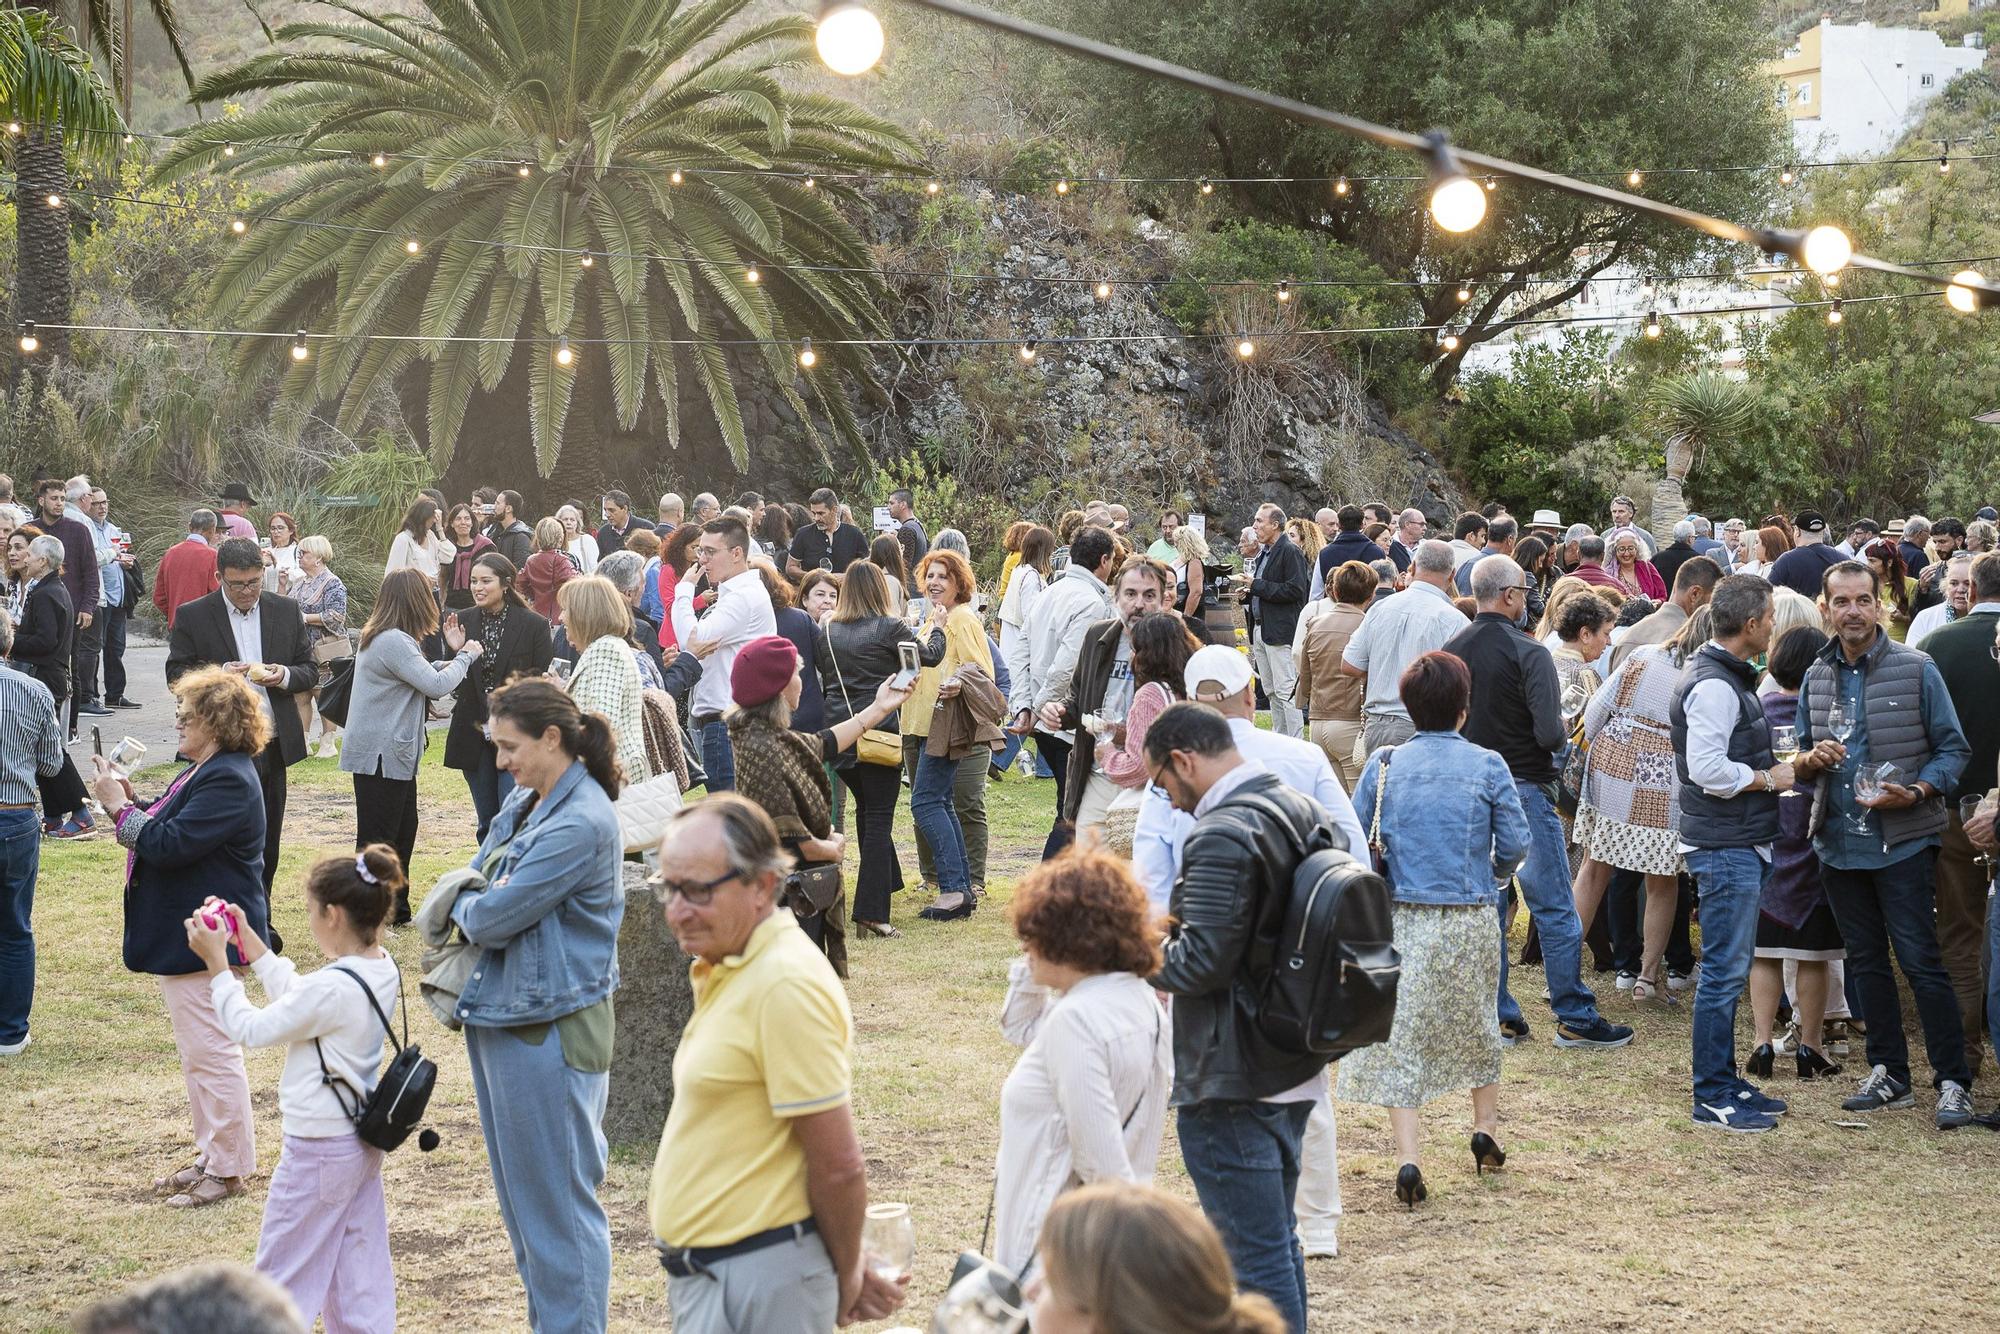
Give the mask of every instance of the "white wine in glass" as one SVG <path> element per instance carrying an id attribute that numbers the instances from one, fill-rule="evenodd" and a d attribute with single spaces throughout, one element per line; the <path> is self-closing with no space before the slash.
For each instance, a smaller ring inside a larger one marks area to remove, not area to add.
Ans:
<path id="1" fill-rule="evenodd" d="M 1797 727 L 1788 725 L 1773 726 L 1772 733 L 1773 754 L 1780 764 L 1789 764 L 1795 762 L 1798 752 Z"/>
<path id="2" fill-rule="evenodd" d="M 867 1265 L 879 1278 L 895 1283 L 909 1276 L 914 1264 L 916 1240 L 912 1215 L 906 1203 L 886 1202 L 867 1206 L 862 1243 Z"/>

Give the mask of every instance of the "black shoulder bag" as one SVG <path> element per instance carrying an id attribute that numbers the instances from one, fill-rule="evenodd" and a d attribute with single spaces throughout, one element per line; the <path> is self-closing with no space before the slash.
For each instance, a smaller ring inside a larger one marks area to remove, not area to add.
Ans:
<path id="1" fill-rule="evenodd" d="M 403 1006 L 403 1033 L 400 1041 L 367 982 L 353 970 L 335 965 L 332 970 L 348 975 L 361 988 L 395 1051 L 375 1089 L 364 1097 L 329 1072 L 318 1037 L 313 1040 L 322 1068 L 322 1079 L 355 1127 L 358 1137 L 366 1144 L 387 1151 L 398 1149 L 423 1118 L 436 1081 L 437 1068 L 407 1036 L 407 1005 Z M 436 1130 L 425 1129 L 418 1138 L 419 1149 L 431 1152 L 440 1142 Z M 352 1105 L 340 1092 L 344 1086 L 353 1097 Z"/>

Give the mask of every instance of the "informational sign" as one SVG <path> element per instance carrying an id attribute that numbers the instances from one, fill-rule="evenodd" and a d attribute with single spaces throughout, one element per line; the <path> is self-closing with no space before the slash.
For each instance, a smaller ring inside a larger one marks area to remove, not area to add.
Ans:
<path id="1" fill-rule="evenodd" d="M 876 531 L 886 531 L 891 530 L 895 527 L 895 523 L 891 516 L 889 506 L 874 506 L 873 515 L 873 526 Z"/>
<path id="2" fill-rule="evenodd" d="M 1187 517 L 1187 523 L 1196 533 L 1200 534 L 1205 538 L 1206 519 L 1204 514 L 1198 513 L 1190 513 Z"/>

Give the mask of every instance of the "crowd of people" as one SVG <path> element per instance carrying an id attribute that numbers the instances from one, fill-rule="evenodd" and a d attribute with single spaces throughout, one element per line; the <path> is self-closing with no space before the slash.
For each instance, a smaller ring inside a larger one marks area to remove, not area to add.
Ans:
<path id="1" fill-rule="evenodd" d="M 1054 780 L 1042 864 L 1012 888 L 1007 912 L 1020 942 L 999 1024 L 1022 1054 L 998 1095 L 991 1263 L 1015 1285 L 945 1300 L 1035 1307 L 1036 1329 L 1304 1329 L 1308 1257 L 1338 1254 L 1337 1099 L 1388 1108 L 1402 1206 L 1428 1200 L 1417 1108 L 1466 1090 L 1474 1171 L 1505 1169 L 1500 1084 L 1506 1049 L 1535 1039 L 1514 968 L 1540 962 L 1554 1046 L 1587 1053 L 1635 1040 L 1610 1005 L 1689 1008 L 1690 1118 L 1705 1129 L 1771 1131 L 1791 1108 L 1768 1084 L 1784 1055 L 1804 1082 L 1855 1073 L 1843 1114 L 1910 1108 L 1927 1073 L 1939 1128 L 1970 1125 L 1983 1038 L 2000 1045 L 2000 915 L 1987 912 L 2000 747 L 2000 551 L 1995 516 L 1831 527 L 1822 513 L 1679 522 L 1659 541 L 1620 496 L 1599 528 L 1493 504 L 1437 525 L 1420 510 L 1345 503 L 1303 518 L 1267 502 L 1219 556 L 1201 515 L 1161 511 L 1150 542 L 1127 507 L 1106 501 L 1007 529 L 998 553 L 926 525 L 900 489 L 872 538 L 828 487 L 798 503 L 665 494 L 648 522 L 622 490 L 536 518 L 515 490 L 411 502 L 378 582 L 280 511 L 253 525 L 250 491 L 232 483 L 151 566 L 184 767 L 149 801 L 101 756 L 86 783 L 64 750 L 78 717 L 127 706 L 121 650 L 147 572 L 88 478 L 37 480 L 33 514 L 0 504 L 8 545 L 0 730 L 0 1055 L 25 1051 L 33 992 L 32 900 L 41 840 L 113 832 L 126 851 L 125 966 L 157 976 L 187 1084 L 194 1154 L 154 1183 L 169 1206 L 198 1209 L 242 1193 L 258 1162 L 242 1046 L 290 1044 L 279 1095 L 286 1144 L 270 1182 L 256 1266 L 329 1329 L 384 1329 L 395 1317 L 378 1150 L 354 1142 L 351 1095 L 370 1088 L 401 987 L 381 933 L 408 922 L 454 960 L 445 1012 L 464 1035 L 501 1214 L 536 1330 L 604 1328 L 613 1237 L 600 1199 L 624 860 L 644 860 L 664 920 L 692 960 L 695 1008 L 680 1041 L 648 1206 L 677 1330 L 820 1329 L 897 1310 L 909 1269 L 879 1252 L 850 1104 L 853 1027 L 842 979 L 911 930 L 954 930 L 988 899 L 989 785 L 1042 771 Z M 1386 881 L 1400 970 L 1389 1036 L 1333 1063 L 1260 1023 L 1275 934 L 1306 857 L 1338 849 Z M 289 766 L 316 752 L 351 776 L 357 853 L 312 867 L 303 906 L 328 968 L 299 977 L 272 922 Z M 435 722 L 474 808 L 478 854 L 433 887 L 407 883 L 424 824 L 416 777 Z M 1169 1110 L 1200 1212 L 1150 1192 Z M 1928 1070 L 1911 1065 L 1895 969 L 1914 996 Z M 890 832 L 905 799 L 916 835 L 914 878 Z M 350 625 L 347 579 L 376 585 L 364 623 Z M 1748 991 L 1752 1040 L 1738 1057 L 1738 1005 Z M 1508 929 L 1523 909 L 1532 924 L 1518 959 Z"/>

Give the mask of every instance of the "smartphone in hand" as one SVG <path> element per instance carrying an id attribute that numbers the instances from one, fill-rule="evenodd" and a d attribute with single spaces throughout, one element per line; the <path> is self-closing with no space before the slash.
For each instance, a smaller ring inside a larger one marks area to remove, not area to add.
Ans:
<path id="1" fill-rule="evenodd" d="M 902 641 L 897 644 L 899 664 L 898 671 L 892 679 L 893 684 L 899 689 L 907 688 L 914 683 L 921 669 L 921 661 L 918 647 L 914 642 Z"/>

